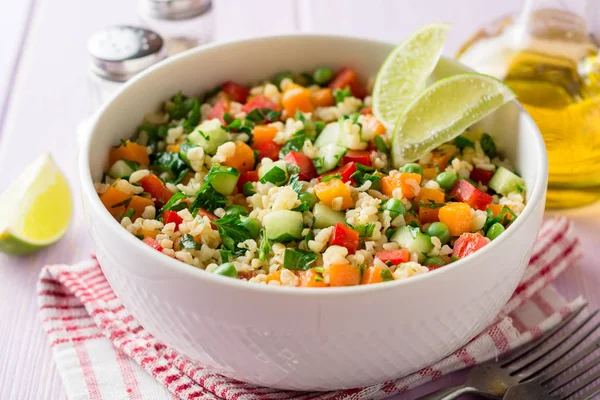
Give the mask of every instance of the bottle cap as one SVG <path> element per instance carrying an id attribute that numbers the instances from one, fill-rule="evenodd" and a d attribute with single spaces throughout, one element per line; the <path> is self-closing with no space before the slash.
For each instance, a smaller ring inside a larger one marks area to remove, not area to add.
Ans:
<path id="1" fill-rule="evenodd" d="M 131 26 L 113 26 L 97 32 L 91 37 L 88 43 L 88 50 L 91 60 L 91 68 L 94 73 L 106 79 L 123 82 L 164 58 L 165 54 L 162 38 L 156 33 L 150 30 Z"/>
<path id="2" fill-rule="evenodd" d="M 143 15 L 147 15 L 153 18 L 167 20 L 176 20 L 193 18 L 202 14 L 210 8 L 211 4 L 211 0 L 139 0 L 138 2 L 139 12 Z"/>

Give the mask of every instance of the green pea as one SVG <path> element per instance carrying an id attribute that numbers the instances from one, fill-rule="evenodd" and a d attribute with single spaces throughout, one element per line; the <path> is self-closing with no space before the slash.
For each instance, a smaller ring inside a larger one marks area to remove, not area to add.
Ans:
<path id="1" fill-rule="evenodd" d="M 292 80 L 294 79 L 294 75 L 289 71 L 284 71 L 279 73 L 273 78 L 273 82 L 279 89 L 281 84 L 283 80 L 287 78 Z"/>
<path id="2" fill-rule="evenodd" d="M 383 209 L 389 211 L 392 218 L 396 218 L 399 215 L 405 215 L 406 211 L 406 208 L 404 204 L 400 200 L 395 198 L 391 198 L 384 204 Z"/>
<path id="3" fill-rule="evenodd" d="M 316 69 L 313 74 L 313 79 L 316 84 L 320 85 L 324 85 L 328 83 L 333 77 L 334 73 L 333 72 L 330 68 L 325 67 L 321 67 L 321 68 Z"/>
<path id="4" fill-rule="evenodd" d="M 294 77 L 294 82 L 302 86 L 308 87 L 309 86 L 313 84 L 313 78 L 311 74 L 305 72 L 299 74 Z"/>
<path id="5" fill-rule="evenodd" d="M 495 240 L 498 236 L 502 234 L 505 230 L 504 226 L 500 223 L 494 223 L 488 230 L 485 236 L 491 240 Z"/>
<path id="6" fill-rule="evenodd" d="M 427 266 L 435 266 L 433 265 L 441 266 L 446 264 L 446 262 L 442 259 L 439 257 L 429 257 L 425 260 L 424 265 Z"/>
<path id="7" fill-rule="evenodd" d="M 447 190 L 451 190 L 454 186 L 456 182 L 458 179 L 458 177 L 456 173 L 451 171 L 445 171 L 447 172 L 443 172 L 436 176 L 435 181 L 439 184 L 442 189 Z"/>
<path id="8" fill-rule="evenodd" d="M 226 209 L 226 215 L 238 216 L 245 215 L 249 215 L 248 210 L 244 207 L 240 205 L 232 205 Z"/>
<path id="9" fill-rule="evenodd" d="M 419 164 L 415 163 L 408 163 L 404 165 L 398 170 L 401 172 L 412 173 L 416 173 L 421 175 L 423 174 L 423 170 L 421 166 Z"/>
<path id="10" fill-rule="evenodd" d="M 228 262 L 223 264 L 222 264 L 214 270 L 214 273 L 217 274 L 225 276 L 234 278 L 238 278 L 238 273 L 235 267 L 232 263 Z"/>
<path id="11" fill-rule="evenodd" d="M 450 239 L 451 235 L 448 227 L 444 223 L 438 222 L 434 222 L 429 225 L 426 233 L 432 237 L 437 237 L 441 242 L 443 244 L 447 243 Z"/>
<path id="12" fill-rule="evenodd" d="M 256 238 L 259 234 L 260 230 L 260 224 L 258 220 L 254 218 L 245 216 L 241 216 L 243 217 L 240 217 L 240 222 L 241 220 L 243 226 L 247 229 L 252 238 Z"/>
<path id="13" fill-rule="evenodd" d="M 301 192 L 298 197 L 300 201 L 307 204 L 310 209 L 312 209 L 318 201 L 315 195 L 311 193 L 307 192 Z"/>

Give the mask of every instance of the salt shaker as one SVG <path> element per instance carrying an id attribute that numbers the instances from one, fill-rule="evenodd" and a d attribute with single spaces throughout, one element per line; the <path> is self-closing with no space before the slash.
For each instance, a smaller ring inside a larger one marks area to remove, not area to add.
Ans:
<path id="1" fill-rule="evenodd" d="M 211 40 L 212 24 L 212 14 L 207 12 L 211 9 L 211 0 L 138 0 L 137 7 L 138 15 L 144 25 L 157 32 L 164 38 L 168 56 L 173 55 Z"/>
<path id="2" fill-rule="evenodd" d="M 89 76 L 92 106 L 94 111 L 101 105 L 126 81 L 138 73 L 159 61 L 165 57 L 165 50 L 162 38 L 156 33 L 150 30 L 131 26 L 113 26 L 97 32 L 91 37 L 88 43 L 88 50 L 91 61 L 89 71 Z"/>

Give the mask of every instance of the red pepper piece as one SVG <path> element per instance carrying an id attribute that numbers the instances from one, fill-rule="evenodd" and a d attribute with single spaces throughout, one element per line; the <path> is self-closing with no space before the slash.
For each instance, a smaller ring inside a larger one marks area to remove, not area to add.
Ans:
<path id="1" fill-rule="evenodd" d="M 348 251 L 349 254 L 354 254 L 358 248 L 359 244 L 359 233 L 353 229 L 344 224 L 338 222 L 334 227 L 330 238 L 329 245 L 331 246 L 335 245 L 345 247 Z"/>
<path id="2" fill-rule="evenodd" d="M 291 151 L 282 159 L 291 164 L 296 165 L 299 169 L 299 179 L 304 181 L 308 181 L 317 176 L 317 173 L 311 158 L 302 153 Z"/>
<path id="3" fill-rule="evenodd" d="M 348 150 L 342 159 L 343 164 L 346 164 L 352 162 L 360 164 L 367 166 L 372 166 L 371 157 L 371 151 Z"/>
<path id="4" fill-rule="evenodd" d="M 463 233 L 455 242 L 453 251 L 452 256 L 459 258 L 463 258 L 475 252 L 481 248 L 488 244 L 487 239 L 479 233 Z"/>
<path id="5" fill-rule="evenodd" d="M 162 252 L 163 248 L 162 247 L 157 240 L 153 238 L 148 236 L 143 239 L 143 242 L 149 246 L 160 252 Z"/>
<path id="6" fill-rule="evenodd" d="M 228 94 L 229 98 L 234 101 L 240 103 L 245 103 L 250 91 L 247 87 L 243 86 L 231 81 L 229 81 L 222 84 L 221 88 L 224 92 Z"/>
<path id="7" fill-rule="evenodd" d="M 490 195 L 478 189 L 469 182 L 463 179 L 459 179 L 452 190 L 450 195 L 460 202 L 468 203 L 473 208 L 479 210 L 485 210 L 488 205 L 492 203 L 493 199 Z"/>
<path id="8" fill-rule="evenodd" d="M 397 249 L 393 250 L 384 250 L 380 251 L 375 254 L 375 258 L 377 258 L 383 262 L 386 263 L 390 262 L 393 265 L 398 265 L 409 261 L 409 253 L 407 249 Z"/>

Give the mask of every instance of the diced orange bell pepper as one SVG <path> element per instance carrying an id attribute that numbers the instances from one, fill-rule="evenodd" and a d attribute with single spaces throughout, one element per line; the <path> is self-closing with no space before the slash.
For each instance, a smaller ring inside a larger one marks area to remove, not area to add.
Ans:
<path id="1" fill-rule="evenodd" d="M 381 181 L 381 187 L 382 193 L 390 197 L 392 197 L 394 189 L 401 188 L 402 196 L 408 199 L 412 199 L 417 194 L 412 184 L 420 185 L 422 178 L 420 174 L 412 173 L 396 173 L 396 174 L 383 177 Z"/>
<path id="2" fill-rule="evenodd" d="M 106 208 L 113 217 L 118 218 L 126 212 L 128 208 L 132 195 L 121 191 L 116 188 L 113 183 L 101 196 L 100 194 L 100 199 Z"/>
<path id="3" fill-rule="evenodd" d="M 160 232 L 159 230 L 140 230 L 139 233 L 145 237 L 143 238 L 149 237 L 155 239 L 156 237 Z"/>
<path id="4" fill-rule="evenodd" d="M 375 117 L 371 114 L 367 115 L 363 115 L 363 125 L 367 127 L 372 130 L 375 134 L 376 135 L 380 135 L 384 134 L 386 130 L 384 125 Z"/>
<path id="5" fill-rule="evenodd" d="M 233 156 L 227 158 L 222 164 L 228 166 L 235 168 L 241 173 L 249 171 L 254 169 L 255 160 L 254 156 L 254 152 L 245 142 L 241 141 L 236 141 L 235 143 L 236 149 Z"/>
<path id="6" fill-rule="evenodd" d="M 170 144 L 166 146 L 166 151 L 169 152 L 178 153 L 180 150 L 180 144 L 176 144 L 178 143 L 174 144 Z"/>
<path id="7" fill-rule="evenodd" d="M 143 188 L 145 192 L 149 193 L 154 200 L 157 207 L 161 207 L 170 200 L 173 194 L 166 186 L 164 182 L 157 176 L 153 174 L 150 174 L 140 179 L 140 183 Z"/>
<path id="8" fill-rule="evenodd" d="M 311 101 L 311 90 L 296 84 L 292 84 L 288 89 L 284 91 L 282 98 L 282 104 L 288 116 L 289 117 L 293 117 L 298 109 L 303 112 L 313 112 L 314 107 Z"/>
<path id="9" fill-rule="evenodd" d="M 296 271 L 296 275 L 300 278 L 299 286 L 304 287 L 326 287 L 327 285 L 321 280 L 316 280 L 319 275 L 316 271 L 310 269 L 306 271 Z"/>
<path id="10" fill-rule="evenodd" d="M 135 195 L 132 198 L 127 207 L 127 210 L 133 208 L 135 212 L 134 213 L 131 219 L 133 221 L 141 216 L 147 206 L 154 206 L 154 202 L 150 199 L 140 196 Z"/>
<path id="11" fill-rule="evenodd" d="M 332 207 L 333 200 L 339 197 L 343 200 L 340 209 L 346 209 L 351 207 L 353 203 L 351 192 L 349 188 L 339 179 L 332 179 L 328 181 L 319 183 L 313 188 L 316 195 L 322 203 L 330 207 Z"/>
<path id="12" fill-rule="evenodd" d="M 322 88 L 316 90 L 311 93 L 311 100 L 312 104 L 316 107 L 327 107 L 335 105 L 335 100 L 331 89 L 327 88 Z"/>
<path id="13" fill-rule="evenodd" d="M 269 273 L 267 276 L 266 280 L 267 284 L 272 281 L 282 282 L 281 281 L 281 270 L 277 270 L 277 271 Z"/>
<path id="14" fill-rule="evenodd" d="M 109 153 L 109 165 L 112 166 L 116 161 L 121 160 L 126 160 L 135 162 L 141 165 L 148 166 L 150 162 L 146 147 L 130 141 L 129 140 L 115 148 L 112 148 Z"/>
<path id="15" fill-rule="evenodd" d="M 277 133 L 277 128 L 271 126 L 263 125 L 256 125 L 253 130 L 253 141 L 252 148 L 257 149 L 261 147 L 265 143 L 273 141 Z"/>
<path id="16" fill-rule="evenodd" d="M 453 202 L 447 204 L 439 209 L 438 217 L 441 222 L 448 226 L 449 229 L 452 236 L 459 236 L 463 233 L 470 232 L 472 225 L 472 220 L 471 207 L 465 203 Z"/>
<path id="17" fill-rule="evenodd" d="M 329 278 L 330 286 L 348 286 L 359 285 L 361 278 L 361 273 L 359 267 L 352 264 L 332 264 L 329 269 Z"/>
<path id="18" fill-rule="evenodd" d="M 383 281 L 381 274 L 384 268 L 371 266 L 367 268 L 364 272 L 362 277 L 361 284 L 370 284 L 379 283 Z"/>
<path id="19" fill-rule="evenodd" d="M 423 178 L 429 180 L 431 180 L 435 178 L 438 174 L 436 167 L 428 166 L 423 168 Z"/>
<path id="20" fill-rule="evenodd" d="M 454 145 L 443 145 L 438 149 L 433 151 L 431 161 L 434 167 L 438 167 L 441 172 L 446 168 L 451 157 L 456 153 L 457 149 Z"/>
<path id="21" fill-rule="evenodd" d="M 415 197 L 415 202 L 419 210 L 419 218 L 422 224 L 438 221 L 438 215 L 440 207 L 436 205 L 443 204 L 445 201 L 445 193 L 439 189 L 421 188 L 419 194 Z"/>

